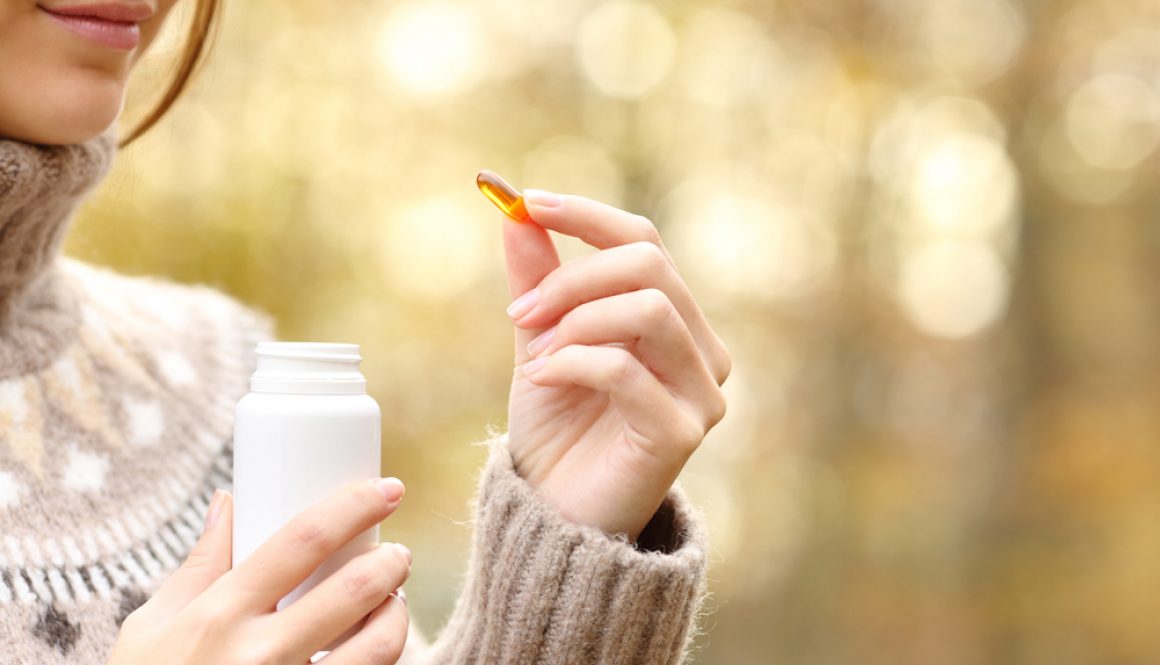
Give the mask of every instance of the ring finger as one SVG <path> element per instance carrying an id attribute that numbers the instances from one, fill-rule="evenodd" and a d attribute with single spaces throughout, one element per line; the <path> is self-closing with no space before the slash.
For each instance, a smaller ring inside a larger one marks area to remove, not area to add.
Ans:
<path id="1" fill-rule="evenodd" d="M 287 648 L 294 652 L 312 653 L 324 647 L 381 604 L 391 593 L 405 582 L 410 572 L 410 552 L 394 543 L 383 543 L 374 549 L 353 559 L 297 601 L 270 617 L 279 627 L 278 632 L 286 636 Z"/>

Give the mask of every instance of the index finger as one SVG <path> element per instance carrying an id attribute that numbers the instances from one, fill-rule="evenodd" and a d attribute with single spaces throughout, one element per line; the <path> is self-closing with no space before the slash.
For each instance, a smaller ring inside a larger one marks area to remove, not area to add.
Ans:
<path id="1" fill-rule="evenodd" d="M 575 237 L 596 248 L 603 249 L 644 241 L 654 244 L 661 248 L 671 264 L 673 260 L 664 249 L 658 230 L 648 218 L 622 210 L 607 204 L 576 195 L 564 195 L 528 188 L 523 195 L 525 205 L 532 220 L 544 228 L 566 235 Z"/>
<path id="2" fill-rule="evenodd" d="M 235 591 L 241 591 L 243 604 L 259 610 L 272 609 L 280 599 L 292 591 L 329 557 L 362 533 L 374 528 L 394 511 L 402 497 L 402 486 L 396 478 L 369 481 L 365 480 L 350 483 L 328 498 L 309 508 L 280 529 L 224 578 L 232 581 Z"/>

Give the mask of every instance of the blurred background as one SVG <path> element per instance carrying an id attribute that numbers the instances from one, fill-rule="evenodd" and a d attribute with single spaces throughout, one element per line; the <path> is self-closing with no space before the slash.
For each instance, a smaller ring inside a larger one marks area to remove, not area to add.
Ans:
<path id="1" fill-rule="evenodd" d="M 1160 322 L 1157 146 L 1160 142 L 1160 1 L 1094 0 L 1052 3 L 999 0 L 666 0 L 374 0 L 226 0 L 224 28 L 212 59 L 189 94 L 159 127 L 126 152 L 68 240 L 71 254 L 126 271 L 214 285 L 275 316 L 283 339 L 360 342 L 373 393 L 383 407 L 385 470 L 408 481 L 408 506 L 384 530 L 417 552 L 411 606 L 421 625 L 434 633 L 453 604 L 466 558 L 471 498 L 487 426 L 503 427 L 512 356 L 498 214 L 473 188 L 477 170 L 492 168 L 522 186 L 585 194 L 654 218 L 691 287 L 734 355 L 729 412 L 682 476 L 712 529 L 711 596 L 694 663 L 913 664 L 1160 662 Z M 137 75 L 126 118 L 139 117 L 168 74 L 180 33 L 176 22 Z M 563 241 L 566 258 L 587 251 Z"/>

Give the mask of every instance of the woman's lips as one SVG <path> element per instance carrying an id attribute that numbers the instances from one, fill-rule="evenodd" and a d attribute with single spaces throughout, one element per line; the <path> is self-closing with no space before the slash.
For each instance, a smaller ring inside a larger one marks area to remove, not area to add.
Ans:
<path id="1" fill-rule="evenodd" d="M 116 21 L 89 15 L 59 13 L 40 7 L 50 18 L 72 32 L 88 38 L 99 44 L 112 48 L 122 50 L 131 50 L 137 47 L 140 41 L 140 28 L 138 22 Z"/>

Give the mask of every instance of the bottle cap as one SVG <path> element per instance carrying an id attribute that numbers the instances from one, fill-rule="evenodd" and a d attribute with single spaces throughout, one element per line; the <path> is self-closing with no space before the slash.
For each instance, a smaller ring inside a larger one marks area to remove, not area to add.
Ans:
<path id="1" fill-rule="evenodd" d="M 260 342 L 256 348 L 257 368 L 251 377 L 251 391 L 261 393 L 350 395 L 366 393 L 366 380 L 359 370 L 360 357 L 358 344 L 298 342 Z"/>

